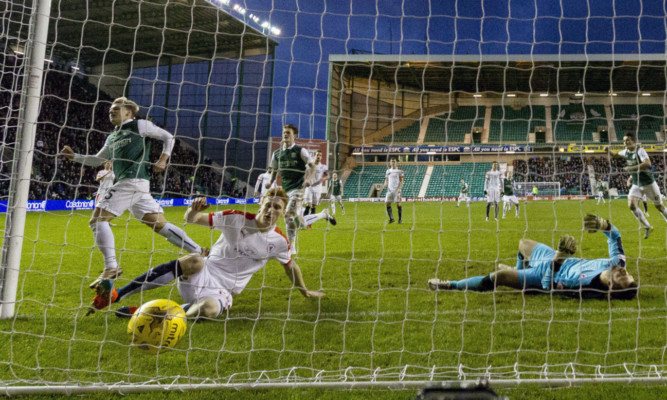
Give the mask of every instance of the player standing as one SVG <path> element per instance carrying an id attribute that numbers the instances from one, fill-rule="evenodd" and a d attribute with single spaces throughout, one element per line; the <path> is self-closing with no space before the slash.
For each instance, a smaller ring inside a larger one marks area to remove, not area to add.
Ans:
<path id="1" fill-rule="evenodd" d="M 336 202 L 341 206 L 342 215 L 345 215 L 345 211 L 344 206 L 342 199 L 344 190 L 343 185 L 339 178 L 338 179 L 338 175 L 335 171 L 332 175 L 332 178 L 330 182 L 329 189 L 332 213 L 335 217 L 336 211 Z"/>
<path id="2" fill-rule="evenodd" d="M 310 225 L 320 219 L 327 219 L 332 225 L 336 224 L 336 220 L 329 216 L 326 208 L 323 212 L 304 217 L 301 215 L 304 192 L 304 188 L 308 187 L 315 170 L 314 160 L 310 156 L 307 150 L 298 146 L 295 142 L 298 132 L 298 128 L 291 124 L 283 126 L 281 147 L 273 153 L 270 165 L 272 169 L 271 180 L 264 186 L 268 188 L 275 182 L 278 173 L 281 173 L 282 185 L 289 199 L 284 215 L 288 239 L 291 244 L 290 251 L 292 255 L 296 254 L 295 242 L 298 227 Z"/>
<path id="3" fill-rule="evenodd" d="M 609 153 L 611 157 L 622 157 L 626 160 L 626 165 L 623 170 L 631 174 L 632 180 L 632 184 L 628 196 L 628 206 L 635 217 L 643 227 L 644 231 L 644 239 L 648 238 L 653 228 L 647 220 L 645 215 L 639 207 L 637 207 L 642 195 L 646 195 L 646 198 L 654 203 L 654 205 L 667 222 L 667 212 L 661 202 L 660 191 L 651 171 L 651 162 L 646 150 L 638 145 L 634 134 L 628 133 L 623 137 L 624 149 L 617 153 L 613 152 L 609 149 Z"/>
<path id="4" fill-rule="evenodd" d="M 494 161 L 492 164 L 492 169 L 486 172 L 484 187 L 484 192 L 487 198 L 486 217 L 486 221 L 488 221 L 491 204 L 494 204 L 495 208 L 495 220 L 498 221 L 498 204 L 500 200 L 500 194 L 502 183 L 502 173 L 498 169 L 498 162 Z"/>
<path id="5" fill-rule="evenodd" d="M 598 180 L 596 186 L 597 192 L 596 197 L 597 201 L 596 205 L 600 205 L 601 200 L 603 204 L 607 204 L 604 198 L 604 191 L 605 189 L 603 184 L 601 180 Z"/>
<path id="6" fill-rule="evenodd" d="M 258 178 L 254 189 L 256 194 L 260 197 L 264 195 L 269 189 L 277 187 L 275 182 L 267 187 L 266 185 L 271 182 L 272 172 L 272 168 L 268 168 L 266 172 L 262 174 L 260 174 Z"/>
<path id="7" fill-rule="evenodd" d="M 470 205 L 470 198 L 468 194 L 469 188 L 468 184 L 467 184 L 463 178 L 461 180 L 460 192 L 457 201 L 457 207 L 459 207 L 461 201 L 463 200 L 466 202 L 466 206 L 469 207 Z"/>
<path id="8" fill-rule="evenodd" d="M 324 292 L 308 290 L 305 284 L 299 267 L 290 256 L 290 243 L 276 226 L 277 221 L 284 216 L 286 205 L 288 201 L 285 191 L 281 188 L 272 188 L 262 198 L 257 215 L 234 210 L 226 210 L 213 213 L 202 213 L 208 206 L 206 198 L 195 198 L 185 214 L 185 222 L 220 230 L 221 234 L 208 255 L 191 254 L 155 267 L 118 290 L 114 289 L 98 294 L 93 302 L 94 309 L 102 309 L 130 295 L 163 286 L 179 278 L 177 283 L 180 296 L 189 304 L 185 316 L 215 318 L 232 306 L 233 296 L 241 293 L 255 273 L 264 267 L 269 260 L 276 260 L 281 263 L 289 279 L 304 297 L 324 297 Z M 128 307 L 119 309 L 118 315 L 130 315 L 134 310 Z"/>
<path id="9" fill-rule="evenodd" d="M 519 202 L 514 192 L 514 182 L 513 175 L 508 172 L 507 177 L 503 179 L 503 194 L 502 198 L 503 204 L 503 213 L 502 218 L 505 218 L 507 211 L 511 210 L 512 205 L 516 206 L 515 207 L 515 217 L 519 218 Z"/>
<path id="10" fill-rule="evenodd" d="M 97 174 L 95 179 L 99 184 L 98 190 L 95 197 L 95 202 L 96 206 L 99 203 L 100 199 L 106 196 L 108 191 L 113 185 L 115 179 L 115 175 L 113 171 L 113 163 L 108 160 L 104 162 L 104 169 L 100 170 Z"/>
<path id="11" fill-rule="evenodd" d="M 647 199 L 646 194 L 644 193 L 641 198 L 642 203 L 645 215 L 647 218 L 650 217 L 648 210 Z M 626 185 L 631 188 L 633 180 L 632 176 L 629 176 Z M 663 203 L 663 196 L 661 193 L 661 203 Z"/>
<path id="12" fill-rule="evenodd" d="M 329 175 L 327 166 L 321 163 L 322 158 L 322 154 L 321 150 L 316 150 L 314 159 L 315 171 L 311 177 L 310 184 L 305 190 L 305 207 L 304 216 L 307 215 L 314 214 L 320 201 L 322 185 L 329 179 Z"/>
<path id="13" fill-rule="evenodd" d="M 385 174 L 385 180 L 382 188 L 387 188 L 387 193 L 385 199 L 385 203 L 389 219 L 389 223 L 393 223 L 394 221 L 391 203 L 395 202 L 397 206 L 398 218 L 398 223 L 401 224 L 402 220 L 401 192 L 404 181 L 404 172 L 397 167 L 397 159 L 390 159 L 390 167 Z"/>
<path id="14" fill-rule="evenodd" d="M 202 249 L 182 229 L 170 223 L 165 219 L 162 208 L 150 193 L 150 180 L 149 163 L 150 143 L 146 138 L 153 138 L 163 141 L 162 154 L 153 169 L 158 172 L 164 171 L 174 143 L 174 138 L 170 133 L 148 121 L 135 119 L 139 109 L 136 103 L 122 96 L 114 100 L 110 108 L 109 114 L 110 122 L 117 127 L 109 135 L 102 149 L 95 155 L 84 155 L 75 153 L 69 146 L 64 146 L 60 154 L 68 160 L 91 166 L 99 166 L 106 160 L 112 161 L 116 182 L 99 201 L 90 220 L 90 226 L 93 231 L 96 245 L 104 256 L 104 269 L 101 275 L 89 286 L 95 289 L 102 279 L 115 279 L 123 273 L 116 260 L 114 236 L 109 223 L 126 210 L 155 232 L 166 238 L 172 244 L 191 253 L 199 253 Z"/>

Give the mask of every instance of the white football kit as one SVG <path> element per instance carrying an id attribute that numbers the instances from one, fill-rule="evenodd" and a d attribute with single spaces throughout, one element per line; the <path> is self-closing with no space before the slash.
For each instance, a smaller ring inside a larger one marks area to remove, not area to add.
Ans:
<path id="1" fill-rule="evenodd" d="M 266 185 L 270 183 L 271 179 L 271 174 L 267 172 L 259 175 L 258 179 L 255 186 L 255 190 L 256 194 L 260 197 L 271 189 L 277 187 L 275 180 L 269 189 L 266 188 Z"/>
<path id="2" fill-rule="evenodd" d="M 304 202 L 308 204 L 319 205 L 321 195 L 322 185 L 321 181 L 324 175 L 328 173 L 328 169 L 326 165 L 322 164 L 317 164 L 315 167 L 315 172 L 312 177 L 310 181 L 310 186 L 307 187 L 305 191 Z"/>
<path id="3" fill-rule="evenodd" d="M 105 197 L 108 191 L 114 183 L 115 175 L 112 170 L 108 171 L 104 169 L 98 172 L 96 176 L 96 181 L 100 182 L 98 190 L 95 199 L 96 205 L 100 199 Z"/>
<path id="4" fill-rule="evenodd" d="M 386 171 L 385 176 L 387 180 L 387 191 L 385 201 L 387 203 L 396 202 L 400 202 L 401 198 L 401 193 L 400 189 L 401 180 L 404 176 L 403 170 L 396 168 L 390 168 Z"/>
<path id="5" fill-rule="evenodd" d="M 221 235 L 212 247 L 209 256 L 204 258 L 204 266 L 201 271 L 191 276 L 187 280 L 179 279 L 178 284 L 179 293 L 186 302 L 195 303 L 205 298 L 212 298 L 218 301 L 220 313 L 232 306 L 232 295 L 241 293 L 255 273 L 264 267 L 269 260 L 274 259 L 287 266 L 291 261 L 289 250 L 289 243 L 287 239 L 278 228 L 263 232 L 257 228 L 255 214 L 247 213 L 235 210 L 226 210 L 209 214 L 209 227 L 221 231 Z"/>
<path id="6" fill-rule="evenodd" d="M 487 193 L 487 203 L 498 203 L 500 200 L 500 190 L 502 183 L 502 172 L 490 170 L 486 173 L 485 178 L 484 189 Z"/>

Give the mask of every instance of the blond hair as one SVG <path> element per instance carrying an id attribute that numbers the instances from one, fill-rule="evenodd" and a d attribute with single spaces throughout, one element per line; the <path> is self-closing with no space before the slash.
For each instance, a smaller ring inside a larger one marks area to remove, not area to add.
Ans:
<path id="1" fill-rule="evenodd" d="M 120 105 L 121 107 L 129 109 L 133 116 L 137 115 L 139 111 L 139 106 L 133 101 L 125 97 L 118 97 L 120 98 L 116 98 L 113 102 L 112 105 Z"/>
<path id="2" fill-rule="evenodd" d="M 264 199 L 271 198 L 276 198 L 282 201 L 284 207 L 286 207 L 288 202 L 288 197 L 286 191 L 281 187 L 277 187 L 269 190 L 263 195 L 261 200 L 263 201 Z"/>

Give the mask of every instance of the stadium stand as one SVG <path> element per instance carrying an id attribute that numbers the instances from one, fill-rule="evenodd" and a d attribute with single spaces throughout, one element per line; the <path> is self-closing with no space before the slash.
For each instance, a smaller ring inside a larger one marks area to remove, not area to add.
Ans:
<path id="1" fill-rule="evenodd" d="M 387 168 L 385 165 L 364 165 L 355 167 L 345 183 L 344 198 L 367 198 L 374 184 L 382 184 L 385 179 L 385 175 Z M 423 165 L 398 165 L 404 172 L 404 183 L 402 192 L 402 196 L 407 197 L 417 197 L 426 172 L 427 167 L 424 163 Z M 378 196 L 383 198 L 386 194 L 386 189 Z"/>
<path id="2" fill-rule="evenodd" d="M 60 146 L 68 145 L 78 152 L 96 153 L 104 145 L 106 134 L 113 129 L 108 117 L 108 109 L 113 99 L 83 79 L 55 68 L 45 72 L 44 89 L 36 132 L 32 179 L 28 198 L 33 200 L 60 199 L 78 199 L 93 198 L 99 184 L 94 179 L 99 168 L 92 168 L 65 161 L 57 157 Z M 238 194 L 238 190 L 231 181 L 222 186 L 222 173 L 214 167 L 209 159 L 204 159 L 196 169 L 198 155 L 196 151 L 177 140 L 167 172 L 163 174 L 154 173 L 151 182 L 151 191 L 155 197 L 186 197 L 199 194 L 217 196 Z M 0 124 L 5 145 L 14 142 L 18 123 L 19 97 L 11 94 L 20 92 L 21 87 L 12 87 L 11 75 L 5 67 L 0 84 Z M 12 154 L 10 150 L 3 147 L 0 166 L 0 198 L 6 199 L 8 195 L 9 177 Z M 161 148 L 161 143 L 154 143 L 151 147 L 151 160 L 157 160 Z"/>
<path id="3" fill-rule="evenodd" d="M 554 141 L 559 142 L 593 142 L 593 133 L 597 131 L 598 126 L 607 125 L 605 114 L 604 106 L 599 104 L 597 105 L 569 104 L 567 105 L 555 105 L 551 106 L 551 115 Z"/>
<path id="4" fill-rule="evenodd" d="M 660 130 L 661 126 L 665 124 L 664 119 L 664 112 L 662 104 L 641 104 L 637 105 L 613 105 L 613 118 L 617 136 L 620 140 L 624 132 L 629 132 L 636 133 L 637 139 L 641 142 L 653 142 L 657 141 L 656 132 Z"/>
<path id="5" fill-rule="evenodd" d="M 419 137 L 421 121 L 416 121 L 408 126 L 382 138 L 380 142 L 387 143 L 410 143 L 412 144 L 416 143 Z"/>
<path id="6" fill-rule="evenodd" d="M 426 197 L 454 197 L 458 196 L 460 187 L 460 180 L 465 179 L 469 186 L 469 192 L 471 196 L 483 196 L 484 184 L 484 178 L 486 171 L 491 170 L 491 163 L 484 162 L 478 163 L 463 163 L 455 165 L 438 165 L 434 166 L 425 196 Z"/>
<path id="7" fill-rule="evenodd" d="M 466 134 L 471 132 L 474 127 L 483 127 L 486 107 L 484 106 L 460 106 L 452 112 L 440 115 L 436 117 L 430 118 L 424 140 L 425 143 L 440 143 L 463 142 Z"/>
<path id="8" fill-rule="evenodd" d="M 493 106 L 492 108 L 489 135 L 489 142 L 499 142 L 526 143 L 528 140 L 528 134 L 535 131 L 535 127 L 545 125 L 545 110 L 544 106 L 532 105 L 534 106 L 526 106 L 516 110 L 509 106 Z"/>

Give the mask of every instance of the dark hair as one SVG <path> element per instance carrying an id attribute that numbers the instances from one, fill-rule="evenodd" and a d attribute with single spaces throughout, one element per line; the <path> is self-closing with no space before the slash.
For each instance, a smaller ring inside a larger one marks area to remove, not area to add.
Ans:
<path id="1" fill-rule="evenodd" d="M 624 134 L 624 136 L 629 138 L 635 143 L 637 142 L 635 134 L 631 132 L 628 132 Z"/>
<path id="2" fill-rule="evenodd" d="M 287 124 L 283 126 L 283 130 L 286 129 L 291 129 L 294 133 L 295 136 L 298 136 L 298 132 L 299 132 L 298 128 L 292 124 Z"/>
<path id="3" fill-rule="evenodd" d="M 631 282 L 627 288 L 623 288 L 613 289 L 609 291 L 611 299 L 626 300 L 631 300 L 637 297 L 638 291 L 638 286 L 635 282 Z"/>

